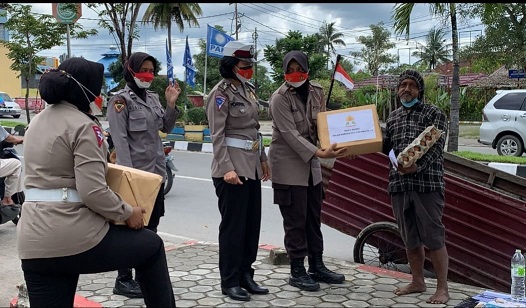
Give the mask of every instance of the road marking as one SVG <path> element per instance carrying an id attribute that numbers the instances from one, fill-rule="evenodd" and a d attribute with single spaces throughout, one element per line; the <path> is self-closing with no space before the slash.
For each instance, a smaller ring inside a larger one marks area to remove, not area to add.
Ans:
<path id="1" fill-rule="evenodd" d="M 174 175 L 175 178 L 182 178 L 192 180 L 203 181 L 212 182 L 212 179 L 201 178 L 195 177 L 184 176 L 178 175 Z M 271 188 L 273 187 L 269 186 L 262 185 L 262 188 L 269 189 L 273 189 Z"/>

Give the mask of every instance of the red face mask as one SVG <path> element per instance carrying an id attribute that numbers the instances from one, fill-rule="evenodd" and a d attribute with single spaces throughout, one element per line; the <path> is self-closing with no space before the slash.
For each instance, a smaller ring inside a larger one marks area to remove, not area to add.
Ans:
<path id="1" fill-rule="evenodd" d="M 237 74 L 246 79 L 247 80 L 251 79 L 253 75 L 253 69 L 251 68 L 244 69 L 238 68 Z"/>
<path id="2" fill-rule="evenodd" d="M 138 78 L 141 81 L 148 82 L 152 82 L 154 78 L 154 74 L 149 72 L 139 72 L 134 74 L 134 77 Z"/>
<path id="3" fill-rule="evenodd" d="M 308 78 L 308 73 L 298 72 L 292 72 L 294 73 L 284 74 L 285 79 L 290 85 L 294 87 L 298 87 L 302 85 Z"/>

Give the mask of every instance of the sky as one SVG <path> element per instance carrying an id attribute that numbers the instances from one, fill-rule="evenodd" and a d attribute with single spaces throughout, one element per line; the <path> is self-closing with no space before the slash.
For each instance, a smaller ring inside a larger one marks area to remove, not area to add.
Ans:
<path id="1" fill-rule="evenodd" d="M 400 57 L 400 63 L 413 63 L 419 59 L 409 55 L 418 49 L 419 44 L 425 43 L 425 36 L 431 28 L 443 26 L 442 19 L 433 17 L 429 12 L 428 4 L 416 4 L 411 15 L 410 37 L 408 41 L 403 37 L 396 37 L 393 31 L 393 23 L 391 19 L 394 3 L 349 3 L 345 4 L 329 3 L 205 3 L 199 3 L 203 13 L 198 19 L 199 27 L 191 27 L 186 24 L 182 34 L 174 23 L 172 30 L 172 61 L 176 78 L 184 79 L 183 60 L 185 41 L 187 35 L 192 55 L 199 54 L 198 39 L 206 39 L 208 25 L 213 26 L 220 25 L 230 35 L 235 38 L 235 12 L 237 7 L 238 22 L 241 26 L 237 35 L 239 41 L 256 45 L 261 56 L 266 45 L 275 45 L 276 40 L 285 37 L 289 30 L 299 30 L 305 35 L 317 33 L 324 22 L 330 23 L 335 22 L 335 30 L 344 34 L 345 46 L 335 46 L 337 52 L 351 61 L 355 60 L 348 54 L 353 51 L 360 51 L 364 45 L 357 43 L 358 36 L 371 36 L 370 25 L 375 25 L 381 22 L 393 34 L 391 39 L 397 46 L 389 52 Z M 98 28 L 99 35 L 82 40 L 70 40 L 71 56 L 82 56 L 88 60 L 97 61 L 102 58 L 101 54 L 109 50 L 110 46 L 118 46 L 116 39 L 105 29 L 98 25 L 99 18 L 97 12 L 82 4 L 82 15 L 78 22 L 86 29 Z M 138 23 L 140 37 L 133 45 L 133 51 L 147 52 L 162 62 L 162 68 L 159 74 L 166 74 L 166 58 L 165 47 L 167 36 L 167 29 L 155 29 L 151 23 L 146 24 Z M 469 20 L 458 22 L 460 45 L 469 44 L 482 33 L 480 21 Z M 37 55 L 57 58 L 63 54 L 67 54 L 67 43 L 41 52 Z M 32 12 L 52 15 L 52 3 L 24 3 L 32 5 Z M 141 20 L 148 3 L 143 3 L 138 17 Z M 447 31 L 446 40 L 450 42 L 451 32 Z M 365 64 L 359 63 L 356 68 L 363 68 Z M 263 60 L 262 64 L 270 68 Z M 254 41 L 254 33 L 258 34 Z M 445 29 L 450 29 L 449 23 Z"/>

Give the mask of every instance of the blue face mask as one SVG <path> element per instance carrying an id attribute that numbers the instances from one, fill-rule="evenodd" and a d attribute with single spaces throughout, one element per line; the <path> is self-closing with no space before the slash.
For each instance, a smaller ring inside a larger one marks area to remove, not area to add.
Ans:
<path id="1" fill-rule="evenodd" d="M 420 101 L 418 98 L 416 98 L 411 101 L 407 102 L 403 101 L 401 101 L 402 105 L 407 108 L 411 108 L 417 103 Z"/>

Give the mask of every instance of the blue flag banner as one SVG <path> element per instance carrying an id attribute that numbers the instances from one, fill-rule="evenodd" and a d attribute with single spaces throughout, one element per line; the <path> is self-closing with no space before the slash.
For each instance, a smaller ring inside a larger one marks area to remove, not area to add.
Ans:
<path id="1" fill-rule="evenodd" d="M 188 35 L 186 38 L 186 44 L 183 62 L 183 66 L 185 67 L 185 80 L 188 85 L 192 88 L 195 88 L 195 68 L 193 65 L 192 55 L 191 54 L 188 42 Z"/>
<path id="2" fill-rule="evenodd" d="M 195 71 L 191 69 L 187 68 L 186 71 L 186 81 L 187 85 L 191 87 L 193 90 L 195 87 Z"/>
<path id="3" fill-rule="evenodd" d="M 223 47 L 230 41 L 235 40 L 234 38 L 208 25 L 207 36 L 207 42 L 206 46 L 207 51 L 207 55 L 216 57 L 221 58 L 223 57 Z"/>
<path id="4" fill-rule="evenodd" d="M 169 84 L 170 85 L 174 84 L 173 66 L 170 52 L 168 46 L 168 40 L 166 40 L 166 48 L 167 66 L 167 77 Z"/>

